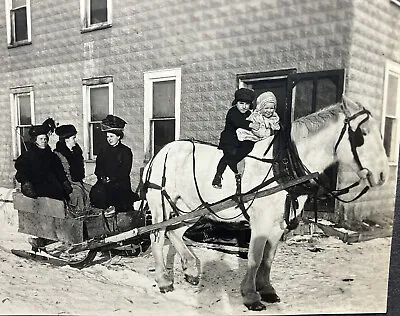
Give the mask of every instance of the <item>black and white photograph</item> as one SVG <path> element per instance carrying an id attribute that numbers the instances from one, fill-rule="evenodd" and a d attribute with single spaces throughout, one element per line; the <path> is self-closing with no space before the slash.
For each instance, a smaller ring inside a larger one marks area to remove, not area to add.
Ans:
<path id="1" fill-rule="evenodd" d="M 0 176 L 0 315 L 186 315 L 315 315 L 374 314 L 389 315 L 400 289 L 394 268 L 397 225 L 397 190 L 400 135 L 400 0 L 87 0 L 0 0 Z"/>

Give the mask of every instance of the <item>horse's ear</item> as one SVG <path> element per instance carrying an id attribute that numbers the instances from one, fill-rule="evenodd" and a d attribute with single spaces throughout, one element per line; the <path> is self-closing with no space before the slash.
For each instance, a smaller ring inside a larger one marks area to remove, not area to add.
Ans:
<path id="1" fill-rule="evenodd" d="M 355 102 L 345 95 L 343 93 L 342 97 L 343 101 L 342 106 L 343 110 L 346 111 L 351 114 L 360 110 L 361 107 L 360 104 L 359 104 Z"/>

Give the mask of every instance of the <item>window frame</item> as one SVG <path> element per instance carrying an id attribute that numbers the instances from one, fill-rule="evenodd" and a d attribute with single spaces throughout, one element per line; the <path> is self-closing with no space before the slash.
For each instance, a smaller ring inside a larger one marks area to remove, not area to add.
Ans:
<path id="1" fill-rule="evenodd" d="M 153 83 L 158 82 L 170 81 L 175 80 L 175 109 L 174 107 L 175 115 L 174 117 L 175 121 L 175 140 L 180 139 L 180 116 L 181 94 L 181 83 L 182 79 L 181 68 L 176 68 L 172 69 L 169 69 L 144 72 L 144 152 L 145 162 L 149 161 L 154 154 L 154 136 L 152 133 L 152 122 L 162 119 L 153 119 Z M 172 118 L 163 118 L 163 120 L 171 120 Z"/>
<path id="2" fill-rule="evenodd" d="M 397 5 L 398 6 L 400 6 L 400 0 L 391 0 L 389 1 Z"/>
<path id="3" fill-rule="evenodd" d="M 395 144 L 399 144 L 400 140 L 400 64 L 389 60 L 387 60 L 385 64 L 384 83 L 384 88 L 382 108 L 381 125 L 381 131 L 382 139 L 385 140 L 385 132 L 386 118 L 389 117 L 395 119 L 396 123 L 395 138 Z M 396 111 L 396 115 L 394 116 L 390 115 L 386 115 L 387 109 L 388 91 L 389 75 L 394 75 L 398 80 L 397 90 Z M 395 152 L 393 156 L 396 157 L 392 160 L 390 160 L 390 152 L 388 157 L 390 166 L 397 166 L 398 162 L 399 151 L 399 147 L 398 145 L 394 147 Z"/>
<path id="4" fill-rule="evenodd" d="M 15 159 L 22 153 L 19 139 L 18 135 L 19 135 L 18 129 L 29 127 L 35 124 L 35 118 L 34 95 L 33 86 L 26 86 L 22 87 L 10 88 L 10 106 L 12 133 L 12 146 L 13 158 Z M 20 111 L 19 106 L 18 98 L 21 96 L 25 96 L 29 94 L 30 101 L 31 125 L 23 125 L 19 124 L 20 119 L 19 116 Z"/>
<path id="5" fill-rule="evenodd" d="M 94 161 L 97 156 L 93 154 L 93 133 L 91 130 L 91 126 L 96 123 L 98 123 L 101 121 L 90 121 L 91 114 L 91 110 L 90 95 L 91 89 L 103 87 L 108 87 L 109 91 L 108 110 L 108 114 L 114 114 L 113 93 L 113 76 L 106 76 L 104 77 L 90 78 L 82 80 L 83 86 L 82 85 L 83 97 L 83 148 L 84 158 L 88 161 Z"/>
<path id="6" fill-rule="evenodd" d="M 107 0 L 107 21 L 93 24 L 90 24 L 90 17 L 91 19 L 90 12 L 91 12 L 90 7 L 90 0 L 80 0 L 80 4 L 81 24 L 81 33 L 89 32 L 93 31 L 107 28 L 112 27 L 112 0 Z"/>
<path id="7" fill-rule="evenodd" d="M 25 6 L 19 6 L 15 8 L 12 7 L 12 0 L 5 0 L 6 16 L 7 40 L 8 48 L 12 48 L 20 46 L 32 44 L 31 31 L 31 0 L 25 0 Z M 15 23 L 14 18 L 13 11 L 22 7 L 26 7 L 27 31 L 27 39 L 19 41 L 14 40 L 16 39 L 15 31 Z"/>

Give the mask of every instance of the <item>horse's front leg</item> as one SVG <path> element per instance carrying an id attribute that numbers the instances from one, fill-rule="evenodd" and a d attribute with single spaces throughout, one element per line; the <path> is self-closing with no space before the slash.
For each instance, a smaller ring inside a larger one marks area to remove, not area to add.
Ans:
<path id="1" fill-rule="evenodd" d="M 272 265 L 280 239 L 284 231 L 278 226 L 273 233 L 272 232 L 265 247 L 262 260 L 256 276 L 256 289 L 260 295 L 262 301 L 269 303 L 275 303 L 281 301 L 270 281 L 270 274 Z"/>
<path id="2" fill-rule="evenodd" d="M 165 229 L 161 229 L 154 232 L 150 234 L 152 252 L 155 262 L 155 278 L 159 288 L 160 292 L 165 293 L 173 290 L 173 280 L 167 271 L 164 259 L 163 250 L 164 245 L 165 241 Z"/>
<path id="3" fill-rule="evenodd" d="M 250 310 L 256 310 L 258 311 L 266 309 L 265 305 L 261 303 L 261 299 L 260 295 L 256 292 L 256 280 L 257 272 L 262 260 L 265 246 L 267 241 L 267 235 L 257 235 L 254 230 L 252 230 L 249 248 L 248 257 L 248 266 L 247 271 L 243 280 L 241 284 L 241 292 L 243 299 L 244 305 Z"/>

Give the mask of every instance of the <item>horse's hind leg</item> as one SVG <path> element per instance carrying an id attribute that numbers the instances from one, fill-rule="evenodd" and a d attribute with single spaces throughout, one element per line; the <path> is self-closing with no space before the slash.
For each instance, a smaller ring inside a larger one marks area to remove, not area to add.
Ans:
<path id="1" fill-rule="evenodd" d="M 150 235 L 152 252 L 155 262 L 155 278 L 159 288 L 160 292 L 165 293 L 173 290 L 173 280 L 166 269 L 163 252 L 163 247 L 165 243 L 165 229 L 161 229 L 154 232 Z"/>
<path id="2" fill-rule="evenodd" d="M 198 285 L 200 278 L 200 273 L 199 268 L 197 264 L 198 260 L 192 251 L 188 248 L 183 240 L 183 236 L 185 232 L 188 228 L 186 225 L 181 227 L 167 231 L 167 235 L 170 241 L 173 245 L 180 256 L 182 268 L 185 276 L 185 280 L 189 283 L 193 285 Z"/>
<path id="3" fill-rule="evenodd" d="M 256 289 L 261 297 L 262 301 L 270 303 L 275 303 L 281 301 L 270 281 L 270 276 L 271 268 L 279 242 L 281 236 L 283 232 L 278 226 L 270 236 L 265 246 L 262 260 L 256 276 Z"/>
<path id="4" fill-rule="evenodd" d="M 165 228 L 154 231 L 150 235 L 152 252 L 155 263 L 155 278 L 161 293 L 163 293 L 173 290 L 173 278 L 168 272 L 165 263 L 163 250 L 165 242 Z M 152 214 L 152 223 L 154 224 L 162 222 L 164 219 L 163 211 L 159 201 L 160 201 L 160 192 L 158 191 L 149 189 L 146 197 Z"/>

